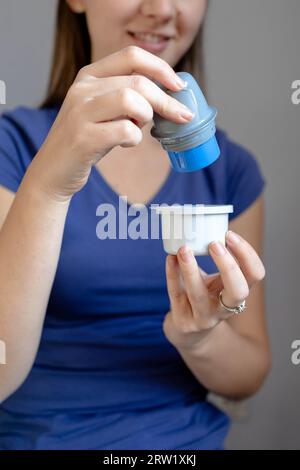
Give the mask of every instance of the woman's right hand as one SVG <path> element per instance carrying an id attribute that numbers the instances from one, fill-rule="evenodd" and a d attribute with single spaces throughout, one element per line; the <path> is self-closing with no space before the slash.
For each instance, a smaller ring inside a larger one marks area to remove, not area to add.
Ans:
<path id="1" fill-rule="evenodd" d="M 129 46 L 81 69 L 69 90 L 52 127 L 39 151 L 32 162 L 30 170 L 41 189 L 55 199 L 67 201 L 84 186 L 88 179 L 92 166 L 105 156 L 114 146 L 129 147 L 138 145 L 142 139 L 141 128 L 152 120 L 154 111 L 164 117 L 177 123 L 187 123 L 193 116 L 186 114 L 188 110 L 181 103 L 164 92 L 153 80 L 157 81 L 173 91 L 178 91 L 183 88 L 175 72 L 166 61 L 138 47 Z"/>

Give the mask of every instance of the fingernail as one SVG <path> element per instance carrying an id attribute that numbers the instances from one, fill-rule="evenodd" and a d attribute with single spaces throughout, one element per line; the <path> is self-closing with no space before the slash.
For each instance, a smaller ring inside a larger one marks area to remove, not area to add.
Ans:
<path id="1" fill-rule="evenodd" d="M 221 256 L 225 254 L 226 252 L 226 250 L 224 246 L 221 242 L 214 242 L 209 245 L 214 254 Z"/>
<path id="2" fill-rule="evenodd" d="M 187 86 L 187 82 L 183 80 L 178 76 L 176 74 L 175 79 L 176 86 L 177 85 L 181 88 L 185 88 Z"/>
<path id="3" fill-rule="evenodd" d="M 193 253 L 191 249 L 189 247 L 185 246 L 185 247 L 181 249 L 180 254 L 181 257 L 183 261 L 187 263 L 191 261 L 193 257 Z"/>
<path id="4" fill-rule="evenodd" d="M 185 120 L 191 120 L 195 115 L 196 114 L 192 112 L 187 109 L 181 109 L 180 112 L 180 116 Z"/>
<path id="5" fill-rule="evenodd" d="M 241 241 L 240 237 L 235 233 L 232 231 L 228 231 L 226 235 L 226 240 L 227 238 L 230 242 L 238 244 L 236 243 L 239 243 Z"/>

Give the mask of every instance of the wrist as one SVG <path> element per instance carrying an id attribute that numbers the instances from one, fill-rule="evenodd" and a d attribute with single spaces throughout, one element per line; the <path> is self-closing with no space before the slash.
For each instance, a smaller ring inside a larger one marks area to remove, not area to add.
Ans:
<path id="1" fill-rule="evenodd" d="M 41 176 L 39 169 L 38 161 L 36 156 L 32 161 L 27 170 L 21 184 L 23 188 L 27 189 L 28 188 L 30 192 L 35 192 L 36 196 L 43 200 L 47 203 L 62 206 L 68 207 L 71 201 L 73 195 L 64 195 L 57 192 L 53 190 L 50 186 Z"/>
<path id="2" fill-rule="evenodd" d="M 185 332 L 177 328 L 174 322 L 172 313 L 170 310 L 165 317 L 163 324 L 163 332 L 167 339 L 177 350 L 188 351 L 192 352 L 197 349 L 199 344 L 200 344 L 210 335 L 211 329 L 207 330 L 195 331 L 194 332 L 190 331 Z"/>
<path id="3" fill-rule="evenodd" d="M 226 321 L 221 321 L 217 325 L 210 329 L 195 333 L 187 333 L 181 340 L 176 347 L 180 352 L 194 356 L 198 358 L 206 359 L 207 360 L 212 354 L 216 344 L 219 340 L 220 336 L 226 336 L 227 331 L 230 327 Z"/>

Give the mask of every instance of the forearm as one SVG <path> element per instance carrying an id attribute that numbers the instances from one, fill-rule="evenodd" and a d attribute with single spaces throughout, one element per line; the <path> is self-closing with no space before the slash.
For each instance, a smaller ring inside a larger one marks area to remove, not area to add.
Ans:
<path id="1" fill-rule="evenodd" d="M 196 377 L 208 390 L 228 398 L 235 399 L 242 399 L 252 395 L 259 389 L 270 367 L 270 357 L 268 352 L 264 347 L 257 343 L 252 339 L 240 335 L 232 328 L 228 322 L 223 321 L 212 330 L 200 338 L 187 348 L 180 347 L 178 350 L 186 364 Z"/>
<path id="2" fill-rule="evenodd" d="M 0 402 L 15 390 L 26 377 L 32 366 L 40 339 L 46 309 L 56 270 L 61 247 L 62 236 L 69 203 L 51 200 L 48 196 L 37 188 L 29 170 L 26 174 L 20 186 L 0 233 L 0 339 L 6 343 L 7 357 L 7 364 L 0 367 Z"/>

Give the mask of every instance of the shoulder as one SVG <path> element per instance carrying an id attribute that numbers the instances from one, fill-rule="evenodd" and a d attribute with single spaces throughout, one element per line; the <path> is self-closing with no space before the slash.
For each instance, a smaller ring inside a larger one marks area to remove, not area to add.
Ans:
<path id="1" fill-rule="evenodd" d="M 1 119 L 7 120 L 6 119 L 26 125 L 30 122 L 34 123 L 38 123 L 42 118 L 42 121 L 47 122 L 53 114 L 57 113 L 57 108 L 39 108 L 24 106 L 18 106 L 9 110 L 2 111 L 1 115 Z"/>
<path id="2" fill-rule="evenodd" d="M 57 113 L 57 109 L 42 109 L 20 106 L 11 110 L 0 113 L 0 185 L 4 186 L 13 191 L 17 191 L 20 183 L 29 165 L 41 146 L 47 135 L 51 127 Z"/>
<path id="3" fill-rule="evenodd" d="M 42 143 L 48 133 L 57 113 L 57 108 L 43 108 L 43 109 L 24 106 L 19 106 L 9 110 L 2 112 L 0 116 L 0 144 L 5 135 L 20 142 L 21 140 L 30 145 L 36 150 Z"/>
<path id="4" fill-rule="evenodd" d="M 221 154 L 221 160 L 223 160 L 223 163 L 227 169 L 232 170 L 238 167 L 250 165 L 258 161 L 254 155 L 246 146 L 242 145 L 231 138 L 225 130 L 217 128 L 216 137 L 220 148 Z"/>
<path id="5" fill-rule="evenodd" d="M 221 175 L 224 177 L 224 199 L 226 203 L 234 205 L 234 213 L 231 217 L 232 219 L 249 207 L 261 193 L 265 185 L 266 181 L 265 177 L 262 171 L 260 163 L 256 156 L 246 147 L 231 139 L 225 131 L 218 128 L 216 135 L 220 148 L 221 154 L 218 162 L 219 168 L 219 180 Z"/>
<path id="6" fill-rule="evenodd" d="M 251 176 L 255 178 L 262 175 L 261 165 L 258 159 L 251 150 L 237 142 L 229 137 L 227 132 L 222 129 L 218 128 L 216 133 L 216 137 L 220 148 L 220 157 L 216 162 L 216 166 L 226 179 L 229 185 L 232 183 L 234 178 L 240 177 L 244 174 L 250 178 Z"/>

